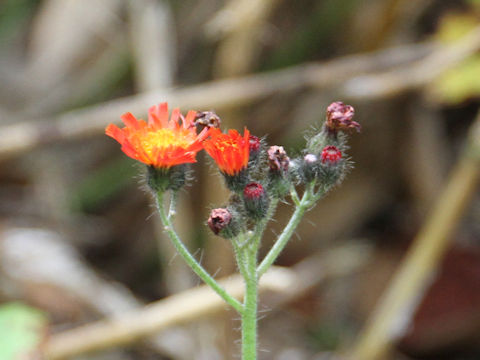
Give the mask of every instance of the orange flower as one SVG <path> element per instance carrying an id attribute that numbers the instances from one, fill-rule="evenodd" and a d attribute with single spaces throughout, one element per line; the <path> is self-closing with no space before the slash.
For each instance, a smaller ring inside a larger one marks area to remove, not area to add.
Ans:
<path id="1" fill-rule="evenodd" d="M 227 134 L 222 133 L 218 128 L 210 128 L 210 138 L 204 141 L 204 148 L 209 155 L 214 159 L 220 169 L 223 173 L 231 176 L 236 175 L 242 170 L 247 167 L 249 159 L 249 143 L 250 135 L 249 130 L 245 128 L 243 137 L 235 130 L 229 130 Z"/>
<path id="2" fill-rule="evenodd" d="M 126 126 L 121 129 L 113 124 L 108 125 L 106 129 L 106 134 L 116 140 L 122 145 L 121 149 L 128 156 L 134 159 L 157 168 L 169 168 L 179 164 L 196 162 L 196 155 L 203 147 L 202 142 L 208 135 L 208 129 L 205 129 L 198 135 L 194 125 L 195 111 L 189 111 L 185 119 L 180 113 L 179 109 L 173 109 L 171 117 L 169 121 L 168 116 L 168 106 L 166 102 L 149 108 L 148 117 L 148 123 L 143 120 L 137 120 L 130 112 L 120 116 Z"/>

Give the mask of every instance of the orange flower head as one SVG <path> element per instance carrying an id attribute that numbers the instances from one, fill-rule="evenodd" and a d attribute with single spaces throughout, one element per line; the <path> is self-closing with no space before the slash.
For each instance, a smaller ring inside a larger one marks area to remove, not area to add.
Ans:
<path id="1" fill-rule="evenodd" d="M 143 120 L 137 120 L 130 112 L 120 116 L 126 126 L 121 129 L 113 124 L 109 124 L 106 129 L 106 134 L 116 140 L 122 145 L 121 149 L 127 156 L 156 168 L 168 169 L 173 166 L 188 163 L 194 163 L 197 152 L 203 148 L 203 141 L 208 135 L 208 128 L 198 134 L 194 125 L 196 111 L 189 111 L 185 119 L 180 113 L 179 109 L 174 109 L 169 120 L 168 106 L 166 102 L 148 109 L 148 123 Z"/>
<path id="2" fill-rule="evenodd" d="M 222 133 L 218 128 L 210 128 L 210 136 L 204 143 L 204 148 L 208 154 L 212 157 L 222 172 L 227 175 L 232 176 L 236 175 L 247 167 L 249 159 L 249 146 L 250 132 L 245 128 L 243 137 L 235 130 L 229 130 L 227 134 Z"/>

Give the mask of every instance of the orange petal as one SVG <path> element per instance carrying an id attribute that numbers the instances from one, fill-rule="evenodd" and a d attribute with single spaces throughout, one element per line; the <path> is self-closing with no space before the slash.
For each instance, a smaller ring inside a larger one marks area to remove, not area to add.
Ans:
<path id="1" fill-rule="evenodd" d="M 122 120 L 127 127 L 130 127 L 134 129 L 139 129 L 140 127 L 138 122 L 134 115 L 129 112 L 126 113 L 121 116 L 121 118 Z"/>

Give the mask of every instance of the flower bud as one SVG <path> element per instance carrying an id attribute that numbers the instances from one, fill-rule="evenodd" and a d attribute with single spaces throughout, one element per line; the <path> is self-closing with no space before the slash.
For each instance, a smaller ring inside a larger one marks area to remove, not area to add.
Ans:
<path id="1" fill-rule="evenodd" d="M 318 178 L 324 185 L 328 187 L 332 186 L 336 184 L 343 179 L 344 176 L 347 169 L 348 163 L 342 157 L 342 152 L 335 146 L 330 145 L 323 148 L 321 155 L 321 165 L 319 169 Z"/>
<path id="2" fill-rule="evenodd" d="M 290 160 L 282 146 L 271 146 L 267 151 L 268 157 L 268 161 L 271 171 L 276 173 L 285 174 L 288 170 Z"/>
<path id="3" fill-rule="evenodd" d="M 312 181 L 317 177 L 319 169 L 319 163 L 320 163 L 317 156 L 313 154 L 309 153 L 305 155 L 301 164 L 300 171 L 301 178 L 303 182 L 308 183 Z"/>
<path id="4" fill-rule="evenodd" d="M 321 157 L 322 164 L 333 165 L 339 162 L 342 158 L 342 154 L 340 150 L 335 146 L 329 145 L 331 146 L 327 146 L 322 150 Z"/>
<path id="5" fill-rule="evenodd" d="M 318 160 L 317 156 L 313 154 L 308 154 L 304 156 L 304 162 L 308 165 L 310 166 L 316 163 Z"/>
<path id="6" fill-rule="evenodd" d="M 217 114 L 213 111 L 205 111 L 203 112 L 197 112 L 195 117 L 195 121 L 194 122 L 195 126 L 200 126 L 210 128 L 220 128 L 221 124 L 221 120 Z"/>
<path id="7" fill-rule="evenodd" d="M 249 161 L 248 168 L 252 170 L 256 168 L 259 164 L 260 155 L 262 148 L 261 140 L 257 136 L 251 135 L 249 137 Z"/>
<path id="8" fill-rule="evenodd" d="M 338 101 L 329 105 L 326 112 L 327 116 L 326 118 L 325 127 L 331 132 L 335 133 L 340 130 L 344 131 L 352 129 L 356 129 L 358 133 L 361 128 L 360 124 L 352 120 L 354 115 L 354 109 L 351 105 L 346 105 L 342 102 Z"/>
<path id="9" fill-rule="evenodd" d="M 256 182 L 253 182 L 246 185 L 244 189 L 243 194 L 245 209 L 248 215 L 252 218 L 257 220 L 262 218 L 265 216 L 268 209 L 269 202 L 268 197 L 262 185 Z"/>
<path id="10" fill-rule="evenodd" d="M 260 139 L 257 136 L 251 135 L 249 137 L 249 147 L 250 157 L 255 156 L 259 153 L 261 147 L 261 143 Z"/>
<path id="11" fill-rule="evenodd" d="M 274 197 L 278 198 L 282 198 L 288 193 L 291 186 L 291 181 L 288 175 L 290 164 L 290 160 L 282 146 L 271 146 L 267 151 L 269 168 L 268 175 L 269 182 L 268 185 L 269 193 Z"/>
<path id="12" fill-rule="evenodd" d="M 225 208 L 218 208 L 212 210 L 209 218 L 207 222 L 209 227 L 215 235 L 218 235 L 226 239 L 234 238 L 239 232 L 239 227 L 235 218 L 234 220 L 235 215 L 229 210 Z"/>

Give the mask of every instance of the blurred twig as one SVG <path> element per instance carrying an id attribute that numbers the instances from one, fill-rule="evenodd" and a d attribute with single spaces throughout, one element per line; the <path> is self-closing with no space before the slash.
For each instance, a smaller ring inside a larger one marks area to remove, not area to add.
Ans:
<path id="1" fill-rule="evenodd" d="M 218 47 L 215 62 L 214 70 L 218 77 L 238 76 L 247 73 L 258 50 L 260 44 L 259 34 L 261 34 L 265 22 L 279 0 L 231 0 L 226 6 L 215 15 L 214 18 L 207 23 L 206 28 L 207 35 L 214 37 L 222 36 L 223 38 Z"/>
<path id="2" fill-rule="evenodd" d="M 130 17 L 130 43 L 134 58 L 135 73 L 137 89 L 141 91 L 150 91 L 160 89 L 171 85 L 173 80 L 175 51 L 175 36 L 173 22 L 173 16 L 170 8 L 167 2 L 151 0 L 135 0 L 129 1 Z"/>
<path id="3" fill-rule="evenodd" d="M 431 215 L 417 236 L 398 272 L 397 272 L 375 311 L 350 354 L 349 358 L 353 360 L 370 360 L 385 359 L 392 343 L 403 334 L 409 323 L 417 305 L 435 273 L 444 254 L 448 247 L 450 238 L 464 211 L 472 199 L 477 187 L 480 174 L 480 113 L 470 132 L 470 140 L 464 154 L 451 174 L 450 179 L 444 191 L 438 199 Z"/>
<path id="4" fill-rule="evenodd" d="M 208 37 L 212 39 L 222 38 L 236 32 L 239 32 L 253 25 L 256 25 L 267 17 L 279 0 L 268 0 L 264 1 L 252 0 L 241 0 L 239 1 L 231 0 L 208 21 L 205 26 L 205 32 Z"/>
<path id="5" fill-rule="evenodd" d="M 76 110 L 48 119 L 32 121 L 19 118 L 11 125 L 0 127 L 1 136 L 0 141 L 0 157 L 5 157 L 29 150 L 39 145 L 65 139 L 75 138 L 102 132 L 107 123 L 118 120 L 120 114 L 129 111 L 137 115 L 144 114 L 151 105 L 165 100 L 173 106 L 198 109 L 211 108 L 218 110 L 238 106 L 269 95 L 283 91 L 290 91 L 309 86 L 321 88 L 338 84 L 357 74 L 383 70 L 420 59 L 432 51 L 434 47 L 431 43 L 404 46 L 372 53 L 345 57 L 323 64 L 306 64 L 268 73 L 247 76 L 237 79 L 220 80 L 185 88 L 155 91 L 119 99 L 82 109 Z"/>
<path id="6" fill-rule="evenodd" d="M 202 316 L 221 311 L 226 308 L 223 302 L 211 289 L 205 286 L 201 286 L 169 297 L 152 304 L 144 309 L 61 333 L 51 337 L 45 348 L 47 358 L 53 360 L 130 343 L 140 338 L 153 334 L 170 326 L 194 320 Z M 367 260 L 370 251 L 368 247 L 357 245 L 348 245 L 306 259 L 291 269 L 276 267 L 272 268 L 262 279 L 260 283 L 260 290 L 279 292 L 277 302 L 284 302 L 301 295 L 310 288 L 330 277 L 340 276 L 350 273 L 364 264 Z M 233 295 L 239 298 L 243 295 L 244 288 L 241 277 L 233 276 L 228 279 L 222 281 L 222 285 Z"/>
<path id="7" fill-rule="evenodd" d="M 34 18 L 29 47 L 29 59 L 24 80 L 31 82 L 32 77 L 37 80 L 33 83 L 39 86 L 40 95 L 45 95 L 45 89 L 57 84 L 77 66 L 80 61 L 85 61 L 85 55 L 96 52 L 95 39 L 102 38 L 108 41 L 116 38 L 116 32 L 121 21 L 118 15 L 122 4 L 122 0 L 110 0 L 99 2 L 94 0 L 78 1 L 49 0 L 42 2 L 39 10 Z"/>
<path id="8" fill-rule="evenodd" d="M 242 105 L 256 99 L 282 91 L 290 91 L 308 87 L 321 88 L 336 85 L 361 73 L 378 71 L 382 74 L 368 77 L 356 78 L 348 82 L 336 96 L 362 100 L 387 97 L 403 91 L 419 87 L 428 83 L 442 72 L 480 49 L 480 27 L 477 28 L 453 45 L 437 47 L 429 56 L 422 60 L 418 60 L 431 50 L 431 45 L 415 45 L 364 55 L 350 56 L 324 64 L 307 64 L 264 74 L 247 76 L 239 79 L 221 80 L 177 90 L 155 91 L 112 101 L 81 110 L 73 111 L 59 116 L 49 121 L 22 122 L 0 128 L 2 135 L 0 142 L 0 157 L 28 150 L 43 143 L 100 133 L 108 122 L 117 121 L 119 114 L 127 111 L 143 115 L 150 105 L 164 100 L 175 106 L 201 109 L 206 107 L 219 109 Z M 404 65 L 401 69 L 388 72 L 381 72 L 400 64 Z"/>
<path id="9" fill-rule="evenodd" d="M 347 81 L 340 91 L 345 97 L 360 100 L 376 99 L 388 97 L 396 95 L 404 91 L 422 86 L 433 80 L 444 71 L 459 63 L 463 60 L 479 51 L 480 47 L 480 26 L 478 26 L 464 37 L 451 45 L 439 47 L 427 57 L 412 65 L 405 65 L 396 69 L 385 72 L 352 78 L 351 80 Z"/>

